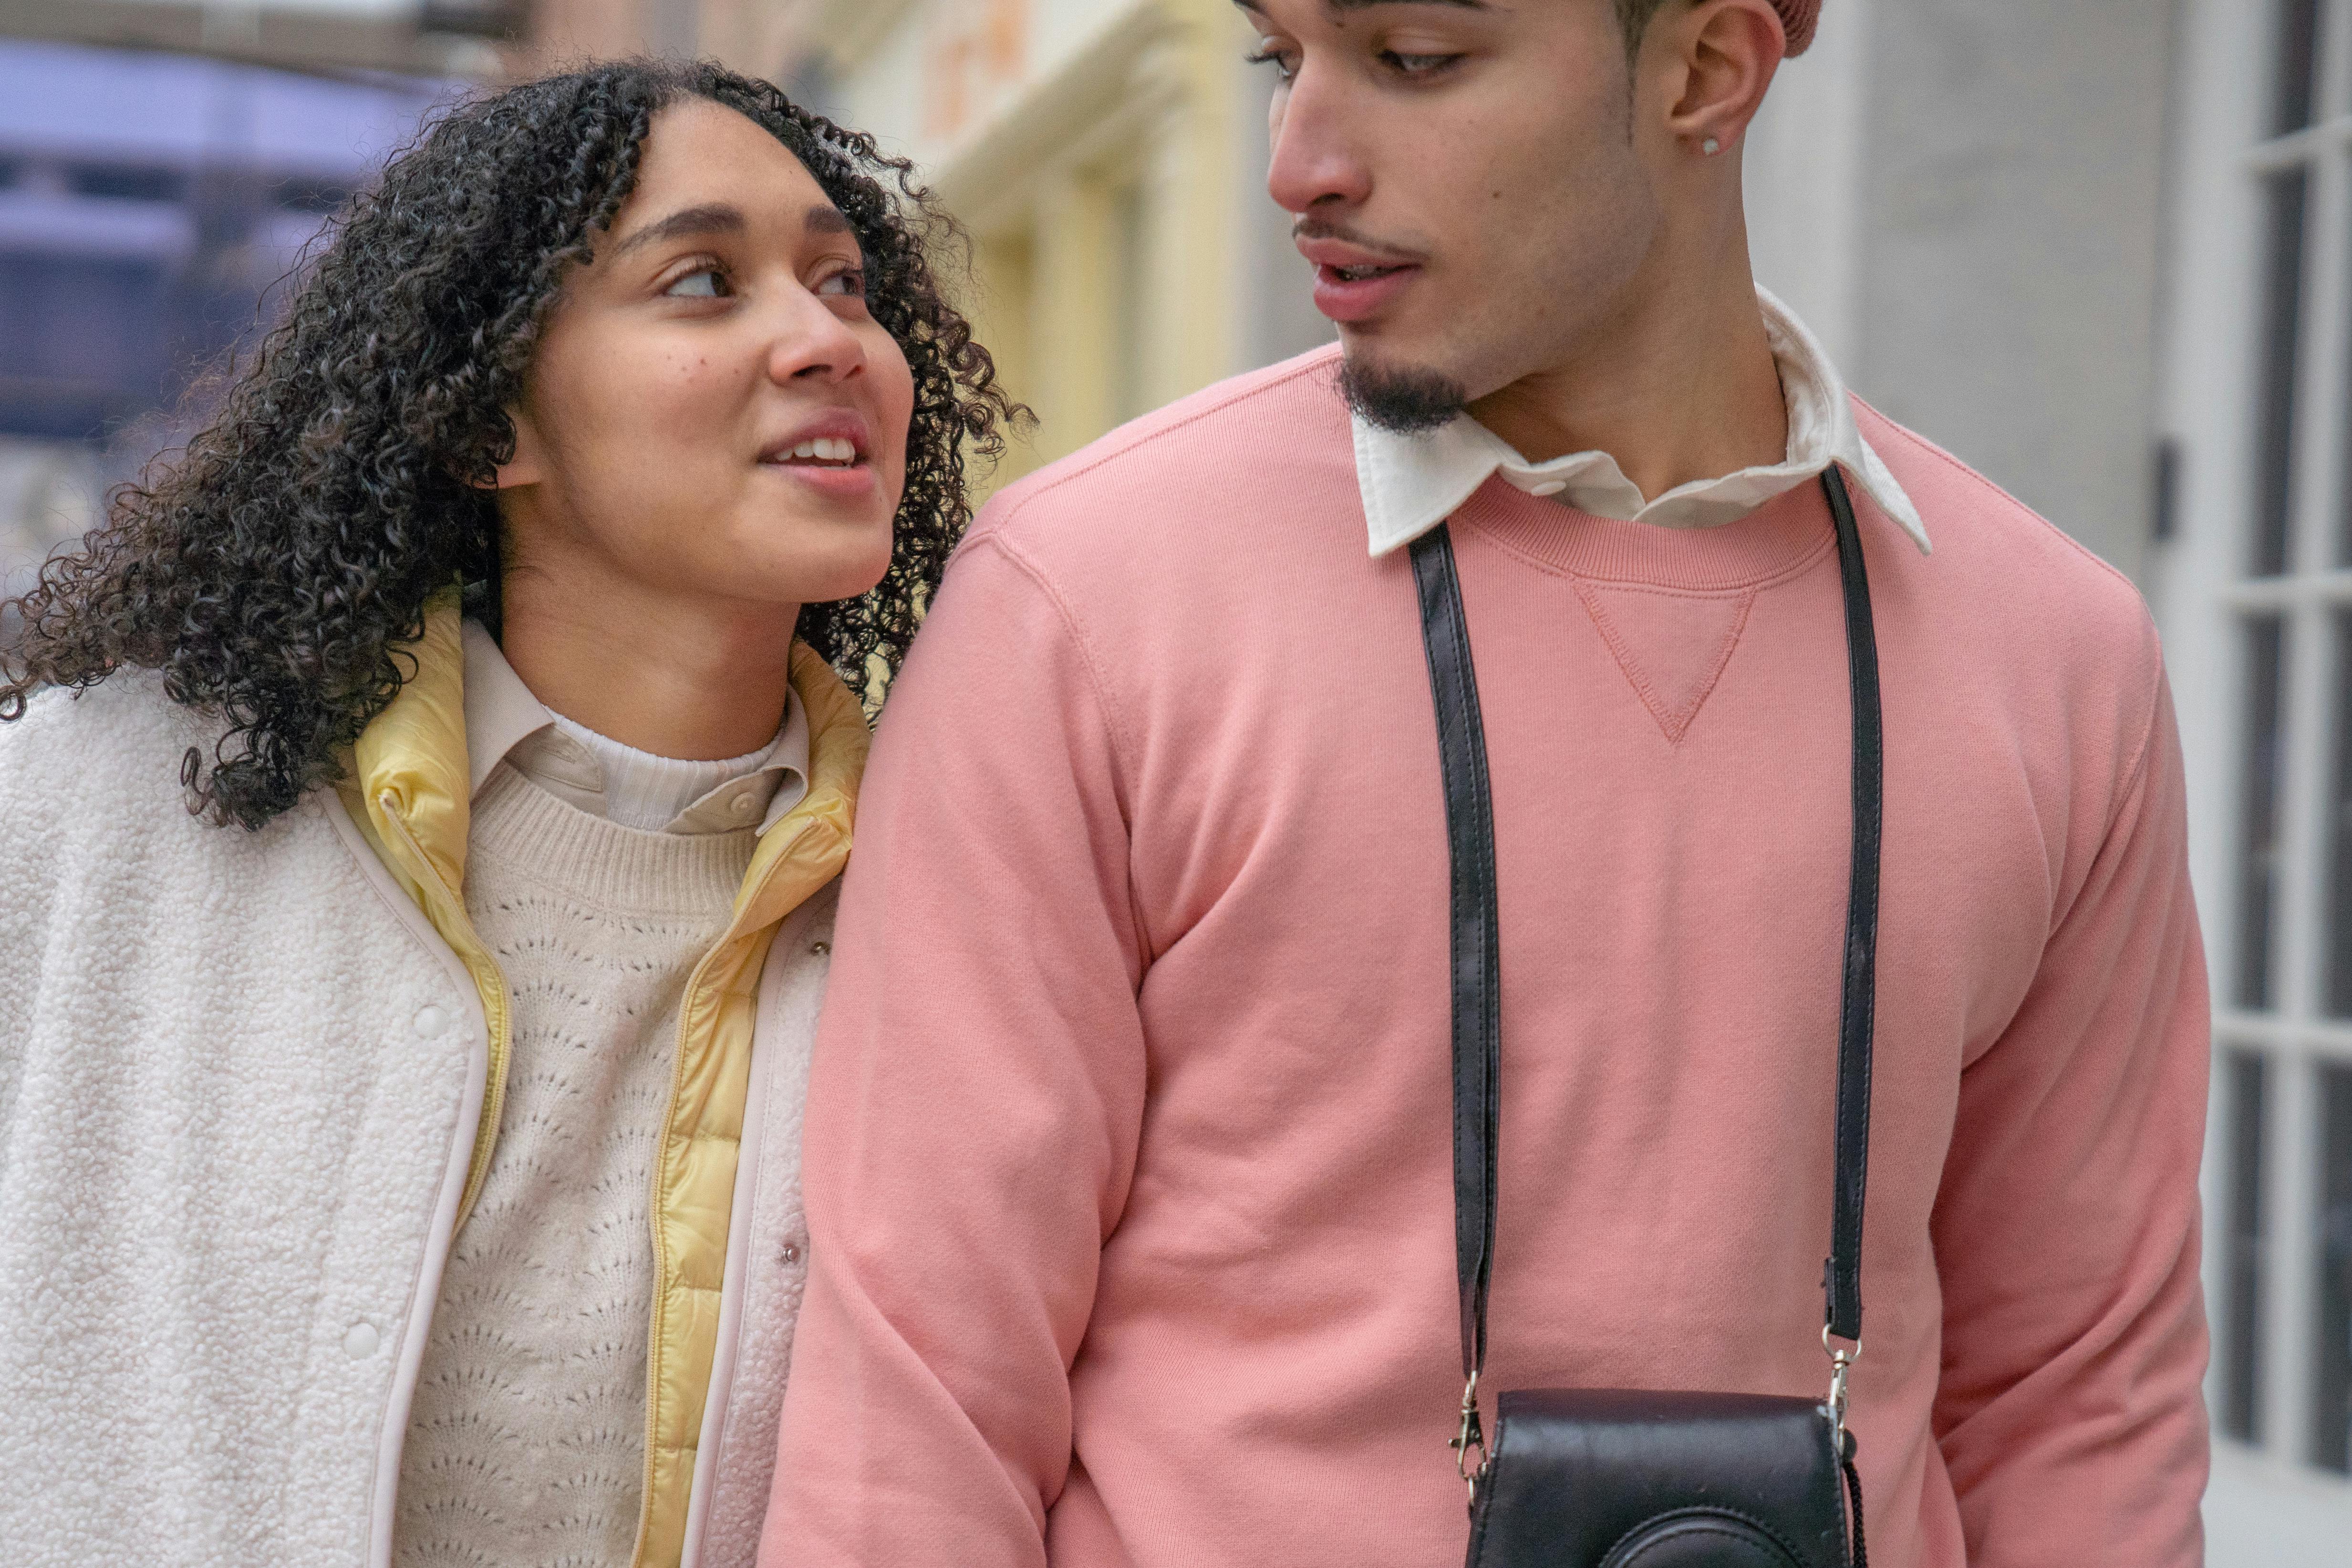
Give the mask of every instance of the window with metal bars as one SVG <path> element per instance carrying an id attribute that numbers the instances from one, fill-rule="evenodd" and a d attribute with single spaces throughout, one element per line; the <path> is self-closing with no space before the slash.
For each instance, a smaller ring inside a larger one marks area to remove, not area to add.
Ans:
<path id="1" fill-rule="evenodd" d="M 2226 814 L 2213 808 L 2200 831 L 2225 835 L 2231 864 L 2227 898 L 2210 903 L 2217 1007 L 2210 1272 L 2214 1336 L 2212 1405 L 2217 1433 L 2303 1472 L 2352 1473 L 2352 0 L 2273 0 L 2266 99 L 2244 162 L 2248 289 L 2243 299 L 2242 476 L 2215 584 L 2232 673 L 2209 689 L 2217 710 L 2202 731 L 2235 750 L 2227 771 Z"/>

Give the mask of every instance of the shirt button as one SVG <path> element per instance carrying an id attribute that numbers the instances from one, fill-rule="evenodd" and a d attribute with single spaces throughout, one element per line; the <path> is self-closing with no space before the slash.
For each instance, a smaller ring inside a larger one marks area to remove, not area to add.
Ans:
<path id="1" fill-rule="evenodd" d="M 830 953 L 830 944 L 823 940 L 812 943 L 809 950 L 812 955 L 823 957 Z"/>
<path id="2" fill-rule="evenodd" d="M 1538 497 L 1550 497 L 1559 494 L 1568 487 L 1565 480 L 1550 479 L 1529 485 L 1528 493 Z"/>
<path id="3" fill-rule="evenodd" d="M 787 1264 L 794 1264 L 800 1260 L 803 1249 L 795 1243 L 787 1242 L 782 1249 L 782 1259 Z"/>
<path id="4" fill-rule="evenodd" d="M 729 809 L 733 816 L 740 818 L 748 818 L 758 810 L 758 802 L 751 793 L 744 793 L 737 795 L 730 805 Z"/>
<path id="5" fill-rule="evenodd" d="M 355 1361 L 363 1360 L 373 1355 L 379 1347 L 380 1338 L 378 1331 L 372 1324 L 362 1321 L 351 1326 L 344 1338 L 343 1347 L 349 1358 Z"/>
<path id="6" fill-rule="evenodd" d="M 412 1020 L 413 1030 L 419 1037 L 429 1038 L 437 1037 L 447 1028 L 450 1021 L 448 1013 L 439 1005 L 428 1005 L 416 1012 Z"/>

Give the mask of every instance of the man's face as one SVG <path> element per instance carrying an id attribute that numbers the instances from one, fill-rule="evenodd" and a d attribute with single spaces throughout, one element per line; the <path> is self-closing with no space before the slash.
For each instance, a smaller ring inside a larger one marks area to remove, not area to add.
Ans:
<path id="1" fill-rule="evenodd" d="M 1261 54 L 1282 77 L 1272 104 L 1271 195 L 1294 216 L 1298 249 L 1317 266 L 1316 303 L 1340 329 L 1349 397 L 1369 418 L 1405 429 L 1441 424 L 1466 404 L 1569 359 L 1624 305 L 1663 221 L 1634 112 L 1634 88 L 1613 0 L 1241 0 L 1263 38 Z"/>

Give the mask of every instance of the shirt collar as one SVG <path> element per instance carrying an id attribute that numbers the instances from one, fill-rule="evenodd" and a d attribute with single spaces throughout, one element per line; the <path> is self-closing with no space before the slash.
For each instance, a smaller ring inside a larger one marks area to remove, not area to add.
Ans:
<path id="1" fill-rule="evenodd" d="M 492 772 L 519 745 L 554 726 L 554 715 L 540 702 L 512 668 L 483 625 L 470 618 L 463 624 L 464 678 L 463 691 L 470 793 L 478 795 Z"/>
<path id="2" fill-rule="evenodd" d="M 1786 306 L 1759 286 L 1758 299 L 1788 405 L 1788 450 L 1784 461 L 1682 485 L 1647 503 L 1609 453 L 1587 450 L 1533 464 L 1466 413 L 1432 432 L 1404 436 L 1351 418 L 1357 470 L 1372 556 L 1383 555 L 1437 526 L 1495 474 L 1526 493 L 1556 498 L 1595 516 L 1674 527 L 1700 528 L 1729 523 L 1837 464 L 1927 553 L 1931 544 L 1916 506 L 1860 432 L 1846 387 L 1821 345 Z"/>
<path id="3" fill-rule="evenodd" d="M 534 783 L 585 811 L 606 815 L 607 770 L 604 762 L 533 695 L 483 625 L 468 618 L 463 625 L 465 718 L 470 793 L 478 795 L 499 763 L 510 761 Z M 807 716 L 795 693 L 788 695 L 784 721 L 770 746 L 687 806 L 663 830 L 682 833 L 728 831 L 749 826 L 740 803 L 748 796 L 762 810 L 757 827 L 764 834 L 806 795 L 811 745 Z"/>

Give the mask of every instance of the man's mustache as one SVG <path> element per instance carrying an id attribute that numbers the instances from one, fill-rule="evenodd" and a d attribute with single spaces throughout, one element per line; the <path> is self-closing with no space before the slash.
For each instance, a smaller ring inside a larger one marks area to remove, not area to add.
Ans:
<path id="1" fill-rule="evenodd" d="M 1412 254 L 1386 242 L 1372 238 L 1345 225 L 1310 213 L 1294 218 L 1292 228 L 1294 241 L 1328 239 L 1359 247 L 1366 250 L 1396 257 L 1402 261 L 1413 259 Z"/>

